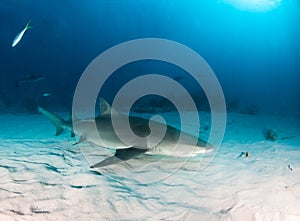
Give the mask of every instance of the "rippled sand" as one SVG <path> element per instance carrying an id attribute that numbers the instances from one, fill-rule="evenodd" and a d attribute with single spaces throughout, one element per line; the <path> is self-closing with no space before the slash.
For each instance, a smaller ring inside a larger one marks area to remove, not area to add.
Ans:
<path id="1" fill-rule="evenodd" d="M 95 171 L 89 169 L 90 164 L 100 161 L 111 154 L 108 150 L 98 148 L 88 144 L 72 145 L 75 141 L 66 133 L 59 137 L 54 137 L 54 127 L 40 115 L 0 115 L 1 124 L 0 133 L 0 220 L 56 220 L 211 220 L 300 220 L 300 119 L 282 118 L 275 116 L 255 116 L 239 114 L 229 114 L 224 142 L 211 163 L 205 169 L 201 168 L 201 162 L 211 155 L 191 159 L 183 165 L 180 159 L 165 159 L 149 157 L 141 157 L 119 165 L 115 165 Z M 275 142 L 265 141 L 261 130 L 266 127 L 277 129 L 279 139 Z M 241 152 L 249 152 L 251 157 L 239 157 Z M 206 131 L 201 136 L 207 136 Z M 289 169 L 290 164 L 293 170 Z"/>

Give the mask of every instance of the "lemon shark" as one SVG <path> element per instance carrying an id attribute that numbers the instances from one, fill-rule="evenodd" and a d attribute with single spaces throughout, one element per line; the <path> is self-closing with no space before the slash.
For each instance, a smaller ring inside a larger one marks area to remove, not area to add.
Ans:
<path id="1" fill-rule="evenodd" d="M 116 150 L 114 155 L 90 167 L 94 168 L 106 166 L 128 160 L 142 154 L 159 155 L 178 157 L 188 157 L 213 151 L 214 147 L 206 141 L 182 131 L 172 126 L 161 123 L 157 121 L 141 118 L 143 117 L 129 116 L 130 127 L 133 133 L 139 137 L 144 138 L 150 135 L 152 130 L 163 131 L 165 132 L 161 139 L 156 140 L 155 135 L 143 142 L 130 134 L 127 129 L 122 130 L 122 127 L 116 134 L 114 127 L 112 117 L 113 116 L 117 121 L 128 120 L 128 117 L 123 114 L 116 111 L 102 98 L 100 98 L 100 112 L 98 117 L 87 119 L 73 120 L 73 123 L 65 120 L 59 116 L 50 112 L 39 106 L 38 107 L 39 112 L 43 114 L 56 128 L 56 136 L 60 135 L 64 129 L 71 131 L 71 136 L 79 135 L 80 139 L 76 144 L 83 142 L 90 142 L 97 146 L 104 148 L 108 148 Z M 120 139 L 120 136 L 129 138 L 125 142 Z M 93 125 L 96 125 L 96 130 L 94 129 Z"/>

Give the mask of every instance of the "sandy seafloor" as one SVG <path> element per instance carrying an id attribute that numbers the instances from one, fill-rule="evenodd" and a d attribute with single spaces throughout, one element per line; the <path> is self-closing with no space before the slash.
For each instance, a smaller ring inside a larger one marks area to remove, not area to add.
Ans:
<path id="1" fill-rule="evenodd" d="M 255 115 L 249 115 L 234 113 L 229 113 L 225 137 L 222 145 L 210 165 L 204 169 L 199 168 L 199 162 L 202 158 L 194 158 L 179 168 L 176 162 L 155 159 L 149 157 L 135 159 L 130 162 L 102 169 L 102 175 L 89 169 L 90 163 L 94 163 L 103 159 L 109 154 L 107 150 L 94 147 L 86 143 L 74 147 L 75 139 L 71 139 L 68 132 L 58 137 L 54 136 L 54 127 L 41 115 L 19 115 L 1 114 L 0 141 L 0 221 L 21 220 L 123 220 L 269 220 L 286 220 L 293 221 L 300 220 L 300 119 L 279 116 Z M 262 134 L 262 128 L 273 128 L 277 130 L 280 139 L 274 142 L 265 140 Z M 152 163 L 144 169 L 135 165 L 142 162 Z M 251 158 L 239 157 L 240 153 L 247 151 L 251 154 Z M 201 136 L 205 137 L 207 132 L 203 132 Z M 294 169 L 288 169 L 289 163 Z"/>

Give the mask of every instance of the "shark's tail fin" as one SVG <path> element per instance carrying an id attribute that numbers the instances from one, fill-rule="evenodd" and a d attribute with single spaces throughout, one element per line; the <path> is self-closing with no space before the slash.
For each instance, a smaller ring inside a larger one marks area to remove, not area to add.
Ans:
<path id="1" fill-rule="evenodd" d="M 66 121 L 60 117 L 52 113 L 51 113 L 43 108 L 39 106 L 38 107 L 38 111 L 44 115 L 56 128 L 56 132 L 55 136 L 57 136 L 61 134 L 65 128 L 69 129 L 71 131 L 71 135 L 73 138 L 73 134 L 74 135 L 72 126 L 71 122 Z"/>

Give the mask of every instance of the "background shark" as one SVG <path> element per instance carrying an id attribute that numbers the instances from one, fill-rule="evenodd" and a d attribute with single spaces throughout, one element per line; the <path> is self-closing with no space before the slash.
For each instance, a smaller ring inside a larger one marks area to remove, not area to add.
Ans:
<path id="1" fill-rule="evenodd" d="M 16 87 L 17 87 L 23 84 L 32 83 L 40 81 L 45 79 L 45 77 L 41 75 L 35 75 L 31 73 L 32 74 L 29 74 L 26 78 L 20 79 L 16 81 Z"/>
<path id="2" fill-rule="evenodd" d="M 77 120 L 73 122 L 73 125 L 69 122 L 54 114 L 49 112 L 41 107 L 38 107 L 40 113 L 41 113 L 56 126 L 56 135 L 62 134 L 64 128 L 65 128 L 71 131 L 72 135 L 76 134 L 80 136 L 79 140 L 76 144 L 86 141 L 105 148 L 116 149 L 115 155 L 92 166 L 91 168 L 101 167 L 127 160 L 141 154 L 160 155 L 178 157 L 189 157 L 204 153 L 210 152 L 213 150 L 213 146 L 205 141 L 197 137 L 191 135 L 169 125 L 165 125 L 159 122 L 138 117 L 129 116 L 130 122 L 130 126 L 133 132 L 139 137 L 145 138 L 149 136 L 149 139 L 137 139 L 129 133 L 127 129 L 122 130 L 116 134 L 112 121 L 112 115 L 118 121 L 128 120 L 127 116 L 126 116 L 113 110 L 109 104 L 102 98 L 100 100 L 100 115 L 94 119 L 89 119 Z M 156 137 L 150 136 L 152 130 L 160 131 L 164 130 L 165 134 L 161 140 L 156 140 Z M 123 137 L 127 137 L 126 143 L 119 139 L 120 135 Z M 94 123 L 95 121 L 97 130 L 94 129 Z M 151 128 L 150 130 L 149 124 L 151 124 Z"/>

